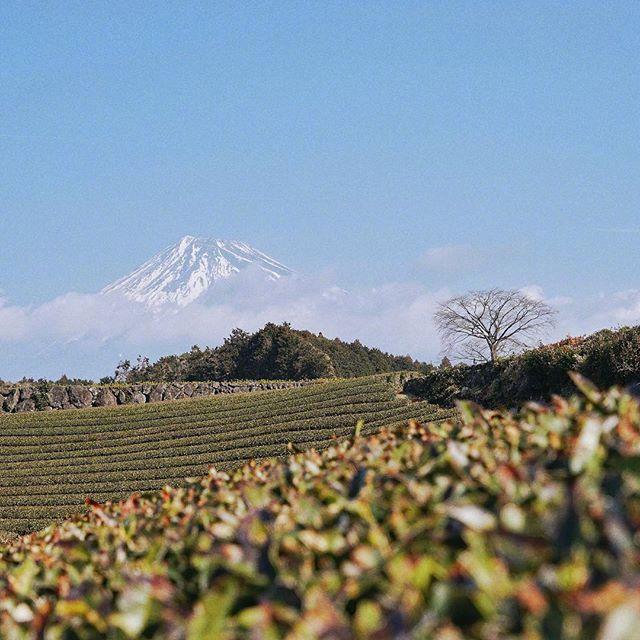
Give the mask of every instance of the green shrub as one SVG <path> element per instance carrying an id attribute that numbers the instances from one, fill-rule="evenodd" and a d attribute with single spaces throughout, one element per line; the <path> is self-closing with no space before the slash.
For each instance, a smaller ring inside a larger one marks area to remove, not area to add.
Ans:
<path id="1" fill-rule="evenodd" d="M 201 349 L 196 345 L 187 353 L 162 357 L 155 363 L 149 364 L 147 359 L 139 357 L 139 364 L 132 367 L 130 362 L 124 361 L 119 365 L 116 377 L 132 382 L 155 380 L 172 381 L 194 381 L 256 379 L 282 379 L 295 380 L 337 377 L 341 378 L 363 376 L 396 371 L 419 370 L 426 366 L 407 356 L 396 356 L 362 345 L 358 340 L 348 343 L 338 339 L 330 340 L 322 335 L 294 329 L 287 322 L 280 325 L 269 323 L 253 334 L 235 328 L 219 347 Z"/>
<path id="2" fill-rule="evenodd" d="M 640 327 L 627 327 L 616 331 L 605 330 L 586 337 L 569 338 L 558 343 L 543 346 L 496 362 L 473 366 L 463 365 L 428 371 L 423 378 L 409 382 L 406 390 L 442 406 L 452 406 L 457 399 L 469 399 L 488 406 L 515 406 L 530 400 L 549 400 L 553 394 L 566 395 L 573 391 L 574 387 L 569 377 L 569 372 L 578 372 L 592 380 L 599 386 L 626 385 L 640 380 Z"/>
<path id="3" fill-rule="evenodd" d="M 584 362 L 580 369 L 585 375 L 590 377 L 597 384 L 603 386 L 609 386 L 613 384 L 627 384 L 638 381 L 640 377 L 640 327 L 626 327 L 617 331 L 603 330 L 589 337 L 586 348 Z"/>
<path id="4" fill-rule="evenodd" d="M 570 393 L 572 386 L 567 372 L 580 370 L 582 357 L 579 351 L 568 345 L 563 344 L 558 346 L 533 349 L 513 358 L 503 361 L 495 371 L 495 377 L 485 397 L 478 398 L 492 405 L 512 403 L 515 399 L 520 402 L 548 398 L 553 394 L 565 394 Z"/>
<path id="5" fill-rule="evenodd" d="M 453 406 L 456 400 L 464 396 L 472 400 L 468 386 L 473 371 L 486 371 L 485 367 L 481 366 L 471 367 L 464 365 L 457 365 L 452 367 L 442 368 L 433 368 L 426 371 L 422 376 L 411 379 L 404 385 L 404 390 L 407 394 L 420 397 L 429 398 L 432 403 L 448 407 Z"/>
<path id="6" fill-rule="evenodd" d="M 250 464 L 228 473 L 215 470 L 180 487 L 133 495 L 120 504 L 88 502 L 87 513 L 8 544 L 0 552 L 0 638 L 86 639 L 206 639 L 425 638 L 446 640 L 509 638 L 513 640 L 618 640 L 636 637 L 640 604 L 640 408 L 637 402 L 615 390 L 603 395 L 583 381 L 584 396 L 556 402 L 552 407 L 530 406 L 517 415 L 483 410 L 469 404 L 462 406 L 460 420 L 385 431 L 375 436 L 358 436 L 352 425 L 350 438 L 325 449 Z M 32 509 L 34 519 L 44 519 L 49 511 L 42 505 Z"/>

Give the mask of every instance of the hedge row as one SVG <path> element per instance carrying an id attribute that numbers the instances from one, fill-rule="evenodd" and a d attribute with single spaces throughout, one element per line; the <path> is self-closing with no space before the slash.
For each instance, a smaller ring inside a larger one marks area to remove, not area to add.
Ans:
<path id="1" fill-rule="evenodd" d="M 373 391 L 370 396 L 365 392 L 352 397 L 332 398 L 325 402 L 306 405 L 302 404 L 294 411 L 290 412 L 276 404 L 270 407 L 254 412 L 251 407 L 235 416 L 218 416 L 214 410 L 205 414 L 195 410 L 190 418 L 188 415 L 173 419 L 169 418 L 151 419 L 149 426 L 138 422 L 132 423 L 128 422 L 82 427 L 77 431 L 72 429 L 55 431 L 48 429 L 37 435 L 27 432 L 22 434 L 6 433 L 0 446 L 5 445 L 8 451 L 18 451 L 22 447 L 30 447 L 39 443 L 43 446 L 48 446 L 55 442 L 68 444 L 83 443 L 89 437 L 95 442 L 113 443 L 123 439 L 129 442 L 136 440 L 154 439 L 159 435 L 182 435 L 190 433 L 196 434 L 203 431 L 226 431 L 229 425 L 240 424 L 250 426 L 251 423 L 266 424 L 262 421 L 288 419 L 292 421 L 299 417 L 309 417 L 330 415 L 332 411 L 339 413 L 343 407 L 378 404 L 383 406 L 391 400 L 390 394 Z M 277 408 L 284 412 L 280 418 L 272 412 Z M 257 413 L 261 414 L 254 418 Z"/>
<path id="2" fill-rule="evenodd" d="M 530 400 L 548 400 L 553 394 L 566 395 L 573 393 L 575 389 L 569 377 L 569 372 L 577 372 L 588 378 L 600 387 L 636 385 L 640 382 L 640 327 L 626 327 L 616 331 L 604 330 L 586 337 L 567 339 L 555 344 L 543 346 L 497 362 L 473 366 L 461 365 L 430 370 L 423 377 L 408 381 L 405 386 L 406 391 L 444 406 L 452 406 L 457 399 L 469 399 L 490 407 L 505 406 L 513 407 Z"/>
<path id="3" fill-rule="evenodd" d="M 284 431 L 302 432 L 308 429 L 319 429 L 323 423 L 333 426 L 342 418 L 347 419 L 351 425 L 354 419 L 366 419 L 368 424 L 389 417 L 402 416 L 406 413 L 409 418 L 424 413 L 432 419 L 449 416 L 450 412 L 425 403 L 419 408 L 412 405 L 405 409 L 377 403 L 369 404 L 361 403 L 357 405 L 348 405 L 332 408 L 332 413 L 292 420 L 272 418 L 268 424 L 257 426 L 244 423 L 239 427 L 227 426 L 226 430 L 198 428 L 195 434 L 186 429 L 180 435 L 145 436 L 141 439 L 132 437 L 126 444 L 126 452 L 121 443 L 99 445 L 95 442 L 74 443 L 56 443 L 49 445 L 35 445 L 24 451 L 7 456 L 0 474 L 4 471 L 13 474 L 13 470 L 23 467 L 32 467 L 36 462 L 42 468 L 49 466 L 58 467 L 73 454 L 73 465 L 88 464 L 107 455 L 113 463 L 151 450 L 159 454 L 162 450 L 170 450 L 176 452 L 182 449 L 194 450 L 199 446 L 210 447 L 213 442 L 225 446 L 235 440 L 262 436 Z"/>
<path id="4" fill-rule="evenodd" d="M 224 395 L 224 396 L 177 400 L 166 403 L 155 403 L 148 405 L 127 405 L 105 408 L 91 408 L 90 412 L 79 412 L 75 410 L 63 410 L 56 412 L 49 412 L 35 417 L 32 413 L 14 414 L 10 416 L 0 416 L 0 420 L 3 424 L 14 425 L 27 425 L 31 428 L 50 424 L 61 426 L 86 425 L 100 425 L 122 421 L 124 417 L 129 422 L 145 422 L 155 416 L 166 417 L 176 417 L 192 414 L 194 405 L 205 409 L 212 400 L 223 402 L 225 409 L 233 410 L 247 406 L 247 394 Z M 356 388 L 369 389 L 374 385 L 389 390 L 395 379 L 384 376 L 374 376 L 367 378 L 335 382 L 315 383 L 311 387 L 263 392 L 254 392 L 252 401 L 258 406 L 270 403 L 275 397 L 292 400 L 300 398 L 324 397 L 328 391 L 345 394 Z M 400 389 L 405 378 L 397 378 Z M 296 395 L 303 392 L 303 396 Z"/>
<path id="5" fill-rule="evenodd" d="M 450 415 L 427 403 L 410 403 L 396 395 L 398 377 L 376 376 L 370 378 L 326 383 L 300 389 L 209 398 L 146 406 L 80 410 L 5 416 L 1 418 L 0 447 L 3 463 L 0 469 L 0 530 L 28 531 L 80 509 L 86 497 L 121 497 L 131 492 L 156 488 L 169 481 L 178 482 L 189 476 L 202 474 L 213 463 L 223 468 L 231 468 L 253 458 L 287 455 L 287 445 L 327 447 L 335 435 L 344 436 L 351 432 L 358 420 L 366 420 L 365 433 L 411 418 L 424 419 Z"/>
<path id="6" fill-rule="evenodd" d="M 123 453 L 118 460 L 109 454 L 108 472 L 105 466 L 105 456 L 79 458 L 89 452 L 90 448 L 70 452 L 66 459 L 55 460 L 53 464 L 45 464 L 45 459 L 38 465 L 37 476 L 33 470 L 34 462 L 30 460 L 0 468 L 0 483 L 5 488 L 22 483 L 24 478 L 29 483 L 42 476 L 69 478 L 79 475 L 98 473 L 104 474 L 116 471 L 131 469 L 130 462 L 136 462 L 135 469 L 156 468 L 182 459 L 199 463 L 210 461 L 212 454 L 228 454 L 233 451 L 249 450 L 250 457 L 254 457 L 254 452 L 265 446 L 304 441 L 306 437 L 329 436 L 339 431 L 352 428 L 358 419 L 364 420 L 366 424 L 376 424 L 406 417 L 422 418 L 425 413 L 430 417 L 434 411 L 420 411 L 414 406 L 403 410 L 397 407 L 385 410 L 364 413 L 356 411 L 350 411 L 326 417 L 319 417 L 287 424 L 283 427 L 270 428 L 247 432 L 239 430 L 229 434 L 217 434 L 209 438 L 188 439 L 179 444 L 159 442 L 152 442 L 144 449 Z"/>

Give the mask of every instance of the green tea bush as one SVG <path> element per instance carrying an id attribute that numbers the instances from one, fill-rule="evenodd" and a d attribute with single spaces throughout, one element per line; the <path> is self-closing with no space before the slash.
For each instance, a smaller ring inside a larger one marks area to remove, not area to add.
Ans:
<path id="1" fill-rule="evenodd" d="M 363 438 L 355 428 L 349 438 L 318 451 L 293 454 L 286 459 L 254 462 L 229 472 L 212 469 L 206 477 L 112 503 L 87 502 L 87 513 L 8 543 L 0 551 L 0 638 L 197 640 L 251 638 L 302 640 L 320 638 L 531 640 L 628 640 L 637 636 L 640 607 L 640 408 L 636 400 L 616 389 L 603 394 L 581 379 L 582 396 L 557 400 L 550 406 L 530 405 L 517 414 L 483 410 L 469 403 L 460 406 L 460 420 L 423 425 L 418 423 Z M 43 517 L 43 507 L 36 508 L 33 517 Z"/>
<path id="2" fill-rule="evenodd" d="M 303 447 L 327 447 L 335 436 L 345 437 L 359 419 L 366 421 L 366 434 L 413 418 L 422 420 L 448 417 L 451 412 L 425 402 L 411 403 L 395 394 L 407 374 L 398 373 L 319 383 L 303 388 L 218 396 L 163 403 L 0 416 L 0 453 L 3 463 L 0 469 L 0 530 L 20 532 L 32 531 L 82 509 L 86 496 L 101 500 L 124 497 L 132 492 L 158 488 L 167 482 L 179 482 L 188 476 L 203 474 L 212 463 L 223 469 L 231 469 L 251 459 L 286 455 L 288 442 Z"/>
<path id="3" fill-rule="evenodd" d="M 470 366 L 461 364 L 453 367 L 435 369 L 427 371 L 422 378 L 409 381 L 406 387 L 408 392 L 444 406 L 451 406 L 459 399 L 469 399 L 488 406 L 515 406 L 530 400 L 548 400 L 553 394 L 566 395 L 574 391 L 568 372 L 578 372 L 592 380 L 599 386 L 626 385 L 640 380 L 640 327 L 626 327 L 616 331 L 604 330 L 586 337 L 569 338 L 558 343 L 547 345 L 492 363 Z"/>
<path id="4" fill-rule="evenodd" d="M 640 380 L 640 327 L 629 327 L 614 331 L 605 330 L 590 336 L 585 346 L 584 353 L 584 362 L 580 369 L 584 374 L 602 386 L 609 386 L 613 384 L 628 384 Z"/>

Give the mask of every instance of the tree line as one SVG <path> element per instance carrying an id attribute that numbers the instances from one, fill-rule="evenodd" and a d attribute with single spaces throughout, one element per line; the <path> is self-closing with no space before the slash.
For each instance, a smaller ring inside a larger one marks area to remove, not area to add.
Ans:
<path id="1" fill-rule="evenodd" d="M 307 331 L 294 329 L 287 323 L 279 324 L 269 323 L 253 334 L 238 328 L 234 329 L 221 346 L 201 348 L 195 345 L 187 353 L 164 356 L 152 364 L 147 357 L 139 357 L 136 363 L 125 360 L 118 365 L 113 380 L 125 382 L 138 382 L 155 380 L 170 381 L 220 381 L 246 379 L 283 379 L 292 380 L 362 376 L 385 372 L 424 369 L 426 365 L 407 356 L 397 356 L 363 345 L 360 341 L 346 342 L 337 338 L 333 339 Z"/>

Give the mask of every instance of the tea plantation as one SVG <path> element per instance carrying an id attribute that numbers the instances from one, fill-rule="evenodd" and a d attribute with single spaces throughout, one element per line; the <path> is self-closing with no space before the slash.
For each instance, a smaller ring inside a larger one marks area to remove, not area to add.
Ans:
<path id="1" fill-rule="evenodd" d="M 616 390 L 604 394 L 578 379 L 584 395 L 545 406 L 529 406 L 516 416 L 462 405 L 458 421 L 417 425 L 360 438 L 356 434 L 328 448 L 250 464 L 227 474 L 217 469 L 180 487 L 133 495 L 121 504 L 92 504 L 89 512 L 17 540 L 0 552 L 0 638 L 205 640 L 266 639 L 309 640 L 322 639 L 545 640 L 631 640 L 639 637 L 640 597 L 640 407 L 635 399 Z M 375 425 L 429 409 L 422 406 L 402 407 L 378 381 L 333 385 L 316 397 L 311 391 L 263 398 L 268 407 L 283 401 L 293 412 L 332 413 L 337 429 L 382 403 Z M 284 444 L 292 431 L 271 419 L 272 427 L 255 428 L 254 446 L 260 451 L 283 449 L 268 443 L 272 434 Z M 141 477 L 128 479 L 130 486 L 160 481 L 163 467 L 143 481 L 156 452 L 151 449 L 129 466 Z M 75 476 L 70 465 L 68 474 L 47 480 L 51 497 L 65 491 Z M 237 413 L 246 400 L 238 398 L 223 410 Z M 326 437 L 308 430 L 308 440 L 326 444 Z M 84 449 L 107 444 L 92 437 Z"/>
<path id="2" fill-rule="evenodd" d="M 349 435 L 359 419 L 365 422 L 364 432 L 371 433 L 385 426 L 405 423 L 408 419 L 427 420 L 450 415 L 450 411 L 437 408 L 425 402 L 409 403 L 395 394 L 393 375 L 380 375 L 349 380 L 321 383 L 307 388 L 234 395 L 147 405 L 0 416 L 0 530 L 19 533 L 36 530 L 82 509 L 86 498 L 101 501 L 126 497 L 133 492 L 160 488 L 166 483 L 181 483 L 186 477 L 205 474 L 211 464 L 222 470 L 231 469 L 250 459 L 286 455 L 289 443 L 301 448 L 326 447 L 333 437 Z"/>

